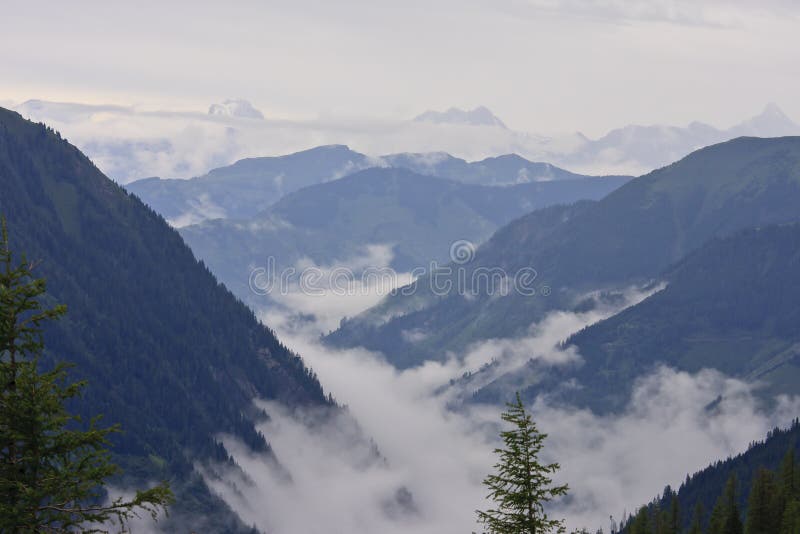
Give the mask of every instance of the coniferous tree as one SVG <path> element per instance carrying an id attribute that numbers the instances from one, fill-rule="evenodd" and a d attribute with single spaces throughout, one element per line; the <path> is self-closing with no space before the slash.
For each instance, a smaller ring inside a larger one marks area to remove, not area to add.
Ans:
<path id="1" fill-rule="evenodd" d="M 710 524 L 709 534 L 743 534 L 743 526 L 741 520 L 741 516 L 737 500 L 737 481 L 735 475 L 731 475 L 727 482 L 723 493 L 718 500 L 712 513 Z"/>
<path id="2" fill-rule="evenodd" d="M 647 507 L 641 507 L 635 517 L 631 526 L 631 534 L 653 534 L 650 524 L 649 512 Z"/>
<path id="3" fill-rule="evenodd" d="M 664 534 L 680 534 L 681 523 L 680 522 L 680 507 L 677 496 L 674 492 L 671 492 L 670 509 L 667 515 L 666 520 L 664 523 Z"/>
<path id="4" fill-rule="evenodd" d="M 779 531 L 783 509 L 783 505 L 778 484 L 776 483 L 774 473 L 761 467 L 753 480 L 748 501 L 745 529 L 746 534 L 772 534 Z"/>
<path id="5" fill-rule="evenodd" d="M 780 534 L 800 534 L 800 500 L 795 499 L 789 502 L 786 506 L 783 512 L 782 517 Z"/>
<path id="6" fill-rule="evenodd" d="M 800 479 L 800 475 L 795 458 L 795 448 L 793 444 L 787 452 L 780 466 L 779 481 L 783 509 L 780 534 L 800 534 Z"/>
<path id="7" fill-rule="evenodd" d="M 518 392 L 515 403 L 507 403 L 507 410 L 502 415 L 502 420 L 512 425 L 512 429 L 501 432 L 504 448 L 499 448 L 494 451 L 499 457 L 499 462 L 494 466 L 497 472 L 486 477 L 484 483 L 489 489 L 488 497 L 495 503 L 496 507 L 485 511 L 477 511 L 479 522 L 483 524 L 489 534 L 544 534 L 564 531 L 563 520 L 550 519 L 543 506 L 557 496 L 567 495 L 568 485 L 554 485 L 551 476 L 561 467 L 556 463 L 544 464 L 538 459 L 547 435 L 539 432 L 531 417 L 526 411 Z"/>
<path id="8" fill-rule="evenodd" d="M 90 421 L 87 430 L 79 430 L 80 418 L 68 412 L 64 404 L 79 395 L 84 382 L 68 383 L 64 363 L 48 371 L 40 371 L 39 358 L 43 351 L 42 325 L 66 312 L 63 304 L 45 309 L 40 302 L 45 296 L 45 281 L 33 278 L 33 266 L 24 260 L 15 266 L 8 244 L 7 232 L 3 220 L 0 244 L 0 389 L 0 528 L 1 532 L 104 532 L 104 525 L 113 520 L 121 527 L 140 510 L 155 516 L 173 499 L 166 483 L 138 493 L 131 499 L 115 499 L 109 503 L 104 487 L 105 480 L 120 471 L 110 458 L 108 436 L 118 428 L 99 428 L 97 417 Z"/>
<path id="9" fill-rule="evenodd" d="M 800 497 L 800 474 L 798 471 L 795 456 L 795 447 L 791 446 L 784 457 L 780 467 L 780 479 L 781 487 L 784 499 L 789 500 L 793 498 Z"/>
<path id="10" fill-rule="evenodd" d="M 702 529 L 705 512 L 704 508 L 701 502 L 698 501 L 695 507 L 691 524 L 689 529 L 688 534 L 704 534 Z"/>

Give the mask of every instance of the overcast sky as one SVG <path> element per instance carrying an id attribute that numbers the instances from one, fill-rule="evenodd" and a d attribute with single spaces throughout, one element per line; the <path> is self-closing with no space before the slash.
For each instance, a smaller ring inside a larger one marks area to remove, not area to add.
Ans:
<path id="1" fill-rule="evenodd" d="M 209 104 L 235 96 L 250 100 L 270 118 L 358 117 L 363 118 L 404 118 L 425 110 L 486 105 L 514 129 L 551 134 L 579 130 L 594 136 L 626 123 L 684 124 L 697 119 L 723 127 L 756 113 L 769 101 L 775 101 L 792 117 L 800 120 L 800 3 L 789 0 L 729 1 L 659 0 L 440 0 L 387 2 L 373 0 L 213 2 L 93 1 L 51 2 L 0 0 L 3 30 L 0 34 L 0 102 L 19 102 L 30 98 L 97 103 L 135 104 L 153 108 L 206 110 Z"/>

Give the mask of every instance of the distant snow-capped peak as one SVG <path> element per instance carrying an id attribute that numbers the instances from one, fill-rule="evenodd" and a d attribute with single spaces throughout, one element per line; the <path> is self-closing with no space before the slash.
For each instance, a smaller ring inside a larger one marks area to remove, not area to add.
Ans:
<path id="1" fill-rule="evenodd" d="M 429 122 L 439 124 L 457 124 L 477 126 L 495 126 L 507 129 L 505 124 L 487 108 L 482 105 L 471 110 L 465 110 L 453 107 L 443 112 L 430 110 L 423 113 L 413 119 L 417 122 Z"/>
<path id="2" fill-rule="evenodd" d="M 264 120 L 264 115 L 249 102 L 242 99 L 229 99 L 220 104 L 212 104 L 209 108 L 208 115 L 217 115 L 240 118 L 260 119 Z"/>
<path id="3" fill-rule="evenodd" d="M 738 135 L 746 135 L 766 137 L 771 137 L 787 135 L 796 135 L 800 134 L 800 125 L 795 123 L 774 103 L 768 103 L 761 113 L 735 126 L 731 131 Z"/>

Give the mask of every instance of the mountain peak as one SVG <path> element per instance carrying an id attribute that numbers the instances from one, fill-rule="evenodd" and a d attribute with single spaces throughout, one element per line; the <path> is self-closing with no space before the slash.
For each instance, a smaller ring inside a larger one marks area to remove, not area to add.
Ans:
<path id="1" fill-rule="evenodd" d="M 453 106 L 444 112 L 429 110 L 417 116 L 413 120 L 416 122 L 429 122 L 437 124 L 454 124 L 478 126 L 495 126 L 507 129 L 505 124 L 485 106 L 479 106 L 471 110 L 464 110 Z"/>
<path id="2" fill-rule="evenodd" d="M 243 99 L 229 99 L 219 104 L 213 104 L 209 107 L 208 114 L 213 115 L 264 120 L 265 116 L 248 101 Z"/>
<path id="3" fill-rule="evenodd" d="M 800 126 L 792 121 L 781 109 L 776 103 L 770 102 L 764 108 L 761 113 L 733 127 L 731 131 L 738 135 L 746 135 L 762 137 L 774 137 L 800 134 Z"/>
<path id="4" fill-rule="evenodd" d="M 760 116 L 785 117 L 786 116 L 779 106 L 774 102 L 769 102 L 764 108 Z"/>

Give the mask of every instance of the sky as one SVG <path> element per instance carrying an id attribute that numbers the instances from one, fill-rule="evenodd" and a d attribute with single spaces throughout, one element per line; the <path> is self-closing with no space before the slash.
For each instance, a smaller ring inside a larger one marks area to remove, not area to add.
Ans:
<path id="1" fill-rule="evenodd" d="M 393 2 L 350 0 L 315 2 L 310 0 L 241 2 L 115 2 L 84 0 L 67 3 L 0 0 L 4 31 L 0 32 L 0 104 L 18 103 L 28 99 L 130 105 L 153 109 L 205 111 L 211 103 L 237 97 L 248 99 L 270 119 L 368 118 L 393 120 L 412 117 L 428 109 L 488 105 L 511 129 L 545 133 L 580 131 L 596 136 L 625 123 L 685 124 L 698 119 L 724 128 L 758 111 L 768 102 L 775 101 L 791 116 L 800 117 L 800 45 L 797 29 L 800 5 L 789 0 L 742 1 L 636 0 L 450 0 Z"/>

